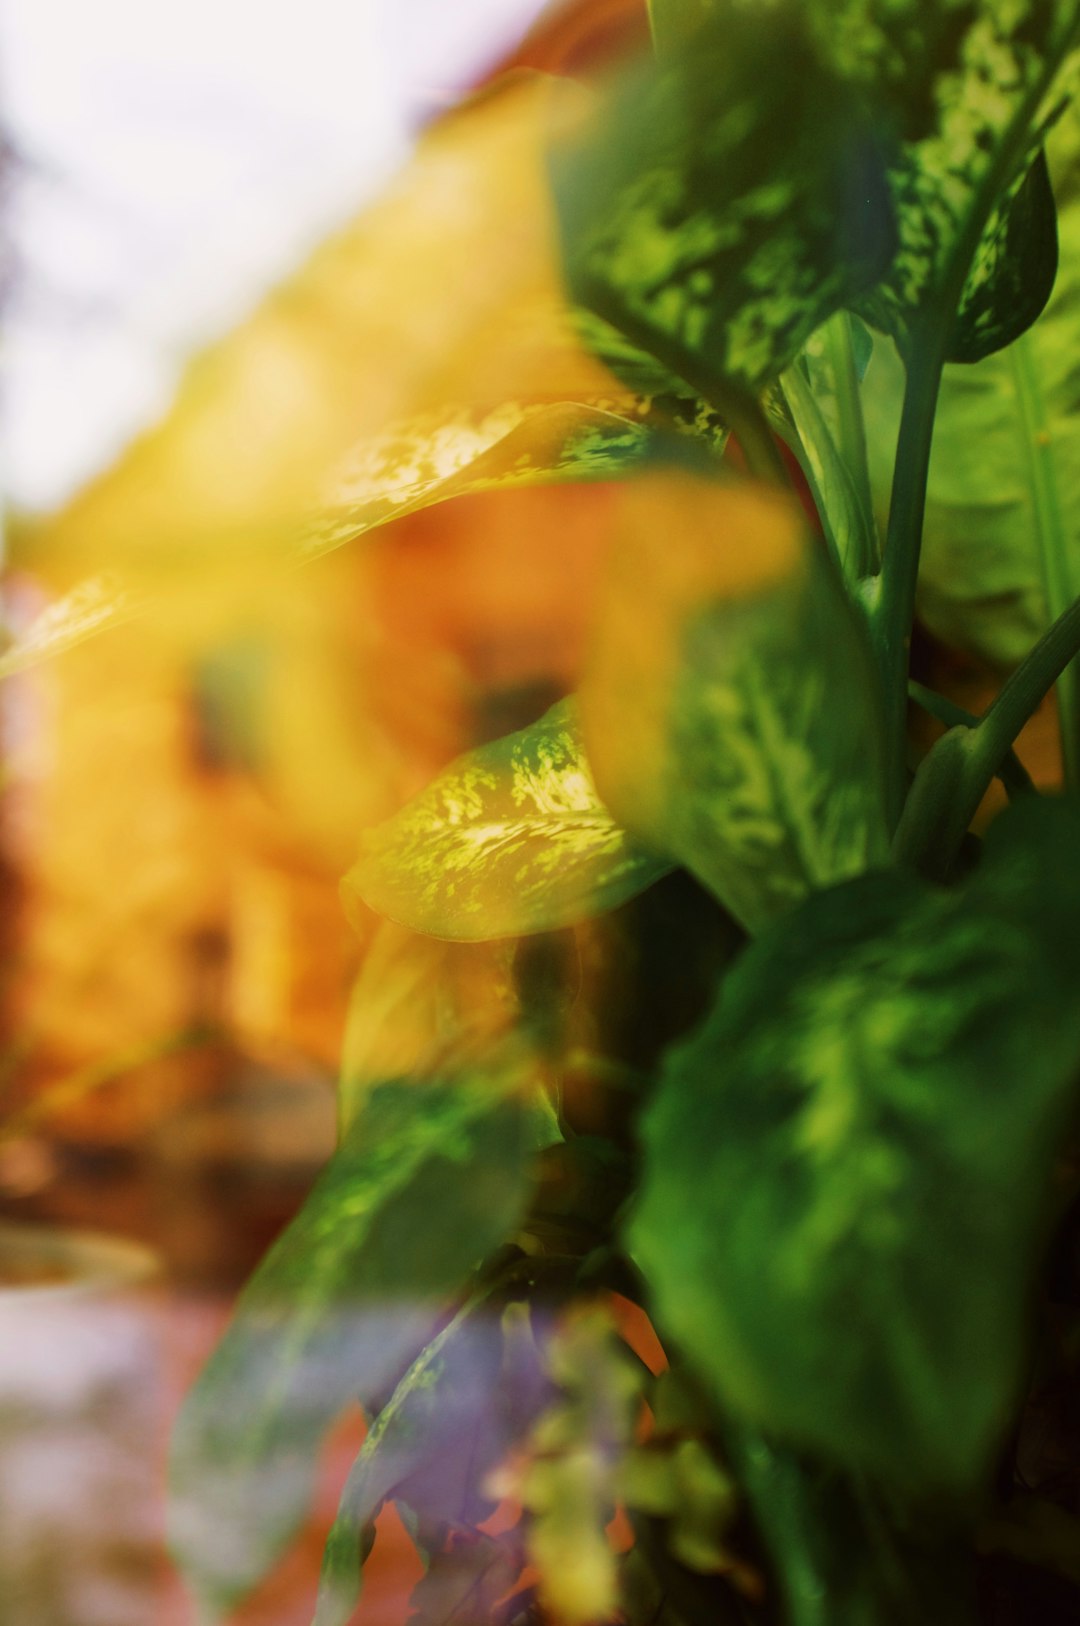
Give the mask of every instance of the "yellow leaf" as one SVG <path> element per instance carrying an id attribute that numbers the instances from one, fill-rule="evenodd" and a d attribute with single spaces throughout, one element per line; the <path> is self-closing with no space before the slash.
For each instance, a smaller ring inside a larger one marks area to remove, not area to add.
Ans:
<path id="1" fill-rule="evenodd" d="M 251 317 L 190 363 L 167 416 L 53 519 L 24 529 L 18 563 L 64 592 L 107 571 L 114 578 L 113 597 L 98 595 L 93 627 L 77 603 L 61 614 L 70 641 L 150 601 L 173 635 L 202 647 L 220 622 L 212 606 L 245 603 L 254 583 L 275 579 L 287 593 L 315 509 L 336 491 L 346 454 L 368 456 L 368 489 L 375 463 L 374 501 L 400 496 L 418 447 L 405 447 L 396 463 L 388 448 L 387 425 L 419 422 L 439 444 L 435 472 L 458 476 L 464 463 L 486 452 L 539 408 L 541 449 L 560 455 L 568 424 L 549 415 L 552 404 L 584 403 L 594 428 L 631 400 L 583 350 L 566 321 L 544 165 L 554 80 L 526 73 L 512 75 L 431 129 L 385 197 L 320 246 L 304 267 L 265 299 Z M 8 654 L 9 671 L 47 646 L 38 632 L 23 649 Z"/>

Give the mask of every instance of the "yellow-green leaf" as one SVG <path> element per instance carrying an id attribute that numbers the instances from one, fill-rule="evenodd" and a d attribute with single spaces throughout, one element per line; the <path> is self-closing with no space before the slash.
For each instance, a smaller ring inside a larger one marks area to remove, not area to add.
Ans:
<path id="1" fill-rule="evenodd" d="M 974 361 L 1007 343 L 1034 321 L 1050 293 L 1056 260 L 1054 209 L 1039 151 L 1047 126 L 1060 108 L 1062 67 L 1077 42 L 1080 10 L 1077 0 L 969 0 L 949 5 L 936 0 L 811 0 L 806 10 L 820 50 L 869 108 L 885 145 L 888 182 L 899 238 L 897 251 L 884 281 L 856 301 L 866 319 L 892 333 L 904 348 L 913 325 L 940 299 L 958 302 L 948 344 L 950 359 Z"/>
<path id="2" fill-rule="evenodd" d="M 433 936 L 470 941 L 550 930 L 613 907 L 647 887 L 673 866 L 629 837 L 599 800 L 581 741 L 575 700 L 562 701 L 531 727 L 482 747 L 458 760 L 398 814 L 364 836 L 360 858 L 342 884 L 346 909 L 354 908 L 357 900 L 391 919 Z"/>
<path id="3" fill-rule="evenodd" d="M 520 1471 L 514 1491 L 527 1512 L 527 1554 L 538 1573 L 539 1593 L 547 1609 L 567 1626 L 586 1626 L 610 1618 L 618 1603 L 616 1557 L 605 1528 L 615 1512 L 621 1469 L 631 1446 L 641 1396 L 642 1374 L 617 1336 L 607 1308 L 581 1305 L 555 1334 L 548 1351 L 548 1368 L 562 1394 L 538 1420 L 531 1439 L 532 1454 Z"/>
<path id="4" fill-rule="evenodd" d="M 651 399 L 623 394 L 588 402 L 508 401 L 489 409 L 466 407 L 436 412 L 394 425 L 361 446 L 327 484 L 325 504 L 303 539 L 303 552 L 310 557 L 353 540 L 373 528 L 451 498 L 496 489 L 575 480 L 610 479 L 647 456 L 657 432 L 649 420 Z"/>
<path id="5" fill-rule="evenodd" d="M 721 486 L 669 471 L 633 483 L 625 497 L 621 533 L 581 700 L 587 745 L 601 794 L 614 814 L 640 839 L 688 866 L 751 931 L 807 894 L 884 860 L 887 851 L 883 814 L 876 679 L 861 628 L 822 549 L 811 541 L 795 506 L 776 494 L 749 487 Z"/>
<path id="6" fill-rule="evenodd" d="M 660 62 L 638 62 L 622 72 L 592 118 L 555 159 L 555 186 L 569 287 L 575 301 L 716 403 L 728 388 L 751 394 L 781 371 L 819 322 L 884 272 L 894 243 L 884 176 L 865 113 L 836 69 L 811 44 L 803 5 L 731 4 L 714 7 L 687 39 L 677 26 Z M 620 357 L 603 344 L 598 352 L 620 372 Z M 657 5 L 654 20 L 664 33 L 666 7 Z"/>

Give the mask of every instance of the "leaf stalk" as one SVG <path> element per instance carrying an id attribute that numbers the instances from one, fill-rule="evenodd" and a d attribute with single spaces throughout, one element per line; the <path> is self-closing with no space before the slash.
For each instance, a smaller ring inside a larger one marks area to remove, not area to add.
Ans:
<path id="1" fill-rule="evenodd" d="M 974 728 L 960 724 L 940 739 L 921 764 L 894 840 L 893 854 L 897 861 L 914 866 L 933 879 L 945 878 L 992 779 L 1001 774 L 1018 735 L 1063 672 L 1080 654 L 1080 597 L 1044 635 L 1013 674 Z"/>
<path id="2" fill-rule="evenodd" d="M 907 733 L 908 665 L 934 422 L 947 342 L 948 323 L 935 314 L 913 335 L 899 433 L 880 589 L 873 611 L 871 625 L 881 670 L 886 721 L 886 810 L 890 831 L 898 827 L 904 802 L 907 776 Z"/>

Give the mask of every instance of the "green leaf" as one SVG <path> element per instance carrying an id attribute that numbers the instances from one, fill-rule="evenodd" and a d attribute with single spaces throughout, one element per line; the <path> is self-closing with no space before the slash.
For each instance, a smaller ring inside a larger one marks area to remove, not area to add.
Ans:
<path id="1" fill-rule="evenodd" d="M 1004 670 L 1016 666 L 1049 624 L 1080 595 L 1080 373 L 1075 364 L 1080 332 L 1080 121 L 1071 109 L 1051 136 L 1048 150 L 1060 209 L 1061 267 L 1051 300 L 1041 318 L 1010 347 L 972 366 L 946 367 L 935 422 L 918 598 L 919 617 L 938 638 Z M 875 503 L 879 516 L 887 509 L 893 448 L 903 389 L 903 371 L 890 345 L 879 345 L 863 386 Z M 1075 671 L 1063 680 L 1064 713 L 1071 760 L 1080 759 L 1080 699 Z"/>
<path id="2" fill-rule="evenodd" d="M 973 361 L 1011 341 L 1034 320 L 1050 292 L 1056 260 L 1053 202 L 1038 153 L 1048 125 L 1061 107 L 1060 69 L 1077 40 L 1080 10 L 1075 0 L 1025 0 L 1015 5 L 979 0 L 944 6 L 937 0 L 904 0 L 888 5 L 860 0 L 815 0 L 807 7 L 820 49 L 872 112 L 888 153 L 888 180 L 900 243 L 887 277 L 855 305 L 871 323 L 893 334 L 904 349 L 913 330 L 934 306 L 956 311 L 949 338 L 949 359 Z"/>
<path id="3" fill-rule="evenodd" d="M 1056 209 L 1044 152 L 1039 151 L 1007 200 L 994 211 L 977 250 L 975 264 L 966 281 L 950 340 L 948 360 L 971 364 L 1004 347 L 1028 329 L 1044 309 L 1054 284 L 1058 265 L 1058 245 Z"/>
<path id="4" fill-rule="evenodd" d="M 966 1626 L 972 1618 L 971 1589 L 958 1558 L 954 1533 L 939 1513 L 923 1532 L 923 1547 L 916 1545 L 907 1529 L 899 1528 L 889 1503 L 866 1480 L 852 1480 L 826 1465 L 801 1458 L 747 1429 L 730 1430 L 730 1441 L 742 1485 L 777 1573 L 787 1626 L 910 1626 L 915 1620 L 928 1626 Z"/>
<path id="5" fill-rule="evenodd" d="M 786 366 L 818 323 L 884 272 L 894 244 L 884 182 L 869 124 L 843 82 L 810 43 L 802 5 L 719 5 L 689 41 L 677 41 L 659 63 L 637 63 L 618 79 L 592 122 L 553 162 L 567 281 L 575 300 L 718 406 L 729 388 L 750 396 Z M 662 29 L 665 8 L 657 6 L 654 17 Z"/>
<path id="6" fill-rule="evenodd" d="M 704 87 L 702 103 L 691 106 L 690 123 L 710 156 L 696 161 L 702 169 L 724 145 L 709 139 L 746 94 L 745 140 L 766 159 L 770 182 L 798 168 L 798 197 L 788 200 L 783 232 L 793 231 L 800 209 L 821 225 L 830 210 L 837 228 L 845 226 L 830 272 L 851 256 L 856 273 L 848 279 L 855 308 L 906 346 L 913 330 L 935 306 L 952 319 L 949 358 L 972 361 L 1009 342 L 1035 319 L 1051 288 L 1056 252 L 1053 203 L 1037 152 L 1062 102 L 1061 69 L 1077 40 L 1080 10 L 1075 0 L 956 0 L 778 0 L 765 21 L 755 0 L 656 0 L 656 36 L 668 42 L 667 61 L 695 60 Z M 725 57 L 740 59 L 742 34 L 756 29 L 757 74 L 740 84 Z M 730 161 L 712 198 L 744 201 L 753 183 Z M 837 179 L 855 176 L 853 153 L 867 178 L 861 217 L 851 213 Z M 861 265 L 853 250 L 864 222 L 879 223 Z M 836 307 L 835 284 L 822 287 L 818 321 Z M 791 141 L 795 156 L 771 152 L 768 137 L 778 131 Z M 887 265 L 873 249 L 887 244 L 884 222 L 896 223 Z M 690 107 L 690 78 L 674 98 Z M 655 139 L 654 126 L 645 118 L 642 143 Z M 798 233 L 803 247 L 816 240 L 813 230 Z M 876 264 L 878 274 L 867 280 L 865 264 Z M 692 218 L 684 202 L 678 219 Z M 665 309 L 675 305 L 665 286 Z"/>
<path id="7" fill-rule="evenodd" d="M 835 559 L 847 580 L 856 583 L 874 572 L 879 554 L 871 504 L 860 488 L 858 472 L 845 457 L 836 432 L 825 413 L 835 384 L 817 358 L 811 370 L 809 346 L 800 365 L 798 361 L 781 376 L 780 388 L 787 411 L 777 424 L 778 431 L 797 457 L 807 479 L 819 519 Z"/>
<path id="8" fill-rule="evenodd" d="M 618 542 L 581 703 L 587 746 L 602 797 L 631 833 L 690 868 L 751 932 L 817 887 L 821 888 L 886 858 L 876 678 L 859 621 L 826 557 L 806 533 L 798 509 L 779 496 L 747 487 L 722 486 L 666 471 L 628 488 Z"/>
<path id="9" fill-rule="evenodd" d="M 673 1057 L 645 1126 L 644 1196 L 632 1229 L 633 1246 L 656 1295 L 660 1316 L 716 1397 L 733 1415 L 850 1469 L 875 1473 L 902 1489 L 971 1488 L 989 1465 L 1022 1371 L 1025 1302 L 1044 1229 L 1054 1154 L 1076 1100 L 1080 1014 L 1075 992 L 1080 953 L 1080 820 L 1072 807 L 1030 798 L 1004 813 L 989 832 L 982 865 L 964 892 L 940 892 L 896 871 L 868 876 L 819 895 L 753 943 L 730 973 L 709 1022 Z"/>
<path id="10" fill-rule="evenodd" d="M 608 813 L 597 795 L 580 737 L 575 700 L 562 700 L 534 725 L 463 756 L 393 818 L 364 835 L 361 856 L 342 884 L 346 910 L 358 900 L 387 917 L 436 937 L 469 941 L 550 930 L 620 904 L 657 880 L 672 864 L 635 844 Z"/>
<path id="11" fill-rule="evenodd" d="M 227 1607 L 262 1578 L 309 1508 L 319 1442 L 334 1417 L 355 1398 L 371 1409 L 423 1346 L 443 1303 L 462 1288 L 477 1263 L 511 1234 L 527 1202 L 534 1131 L 527 1058 L 508 1046 L 482 1070 L 474 1067 L 425 1082 L 390 1082 L 374 1090 L 295 1220 L 274 1245 L 241 1296 L 233 1322 L 185 1404 L 173 1438 L 171 1536 L 174 1551 L 193 1586 L 211 1607 Z"/>

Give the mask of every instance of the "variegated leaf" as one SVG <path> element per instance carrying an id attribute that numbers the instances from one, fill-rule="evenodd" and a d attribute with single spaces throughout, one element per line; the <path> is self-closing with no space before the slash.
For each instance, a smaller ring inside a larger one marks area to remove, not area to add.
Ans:
<path id="1" fill-rule="evenodd" d="M 602 797 L 632 833 L 689 867 L 751 931 L 807 894 L 884 860 L 887 850 L 883 813 L 876 676 L 860 625 L 826 556 L 809 538 L 794 504 L 758 488 L 719 485 L 669 471 L 637 481 L 626 494 L 620 538 L 581 702 L 587 747 Z"/>
<path id="2" fill-rule="evenodd" d="M 555 929 L 622 903 L 671 869 L 671 862 L 636 843 L 612 817 L 598 797 L 581 740 L 575 700 L 562 700 L 534 725 L 476 750 L 457 761 L 399 813 L 363 837 L 361 856 L 342 884 L 347 911 L 358 900 L 391 919 L 437 937 L 471 941 Z"/>
<path id="3" fill-rule="evenodd" d="M 585 129 L 555 158 L 555 183 L 569 287 L 576 301 L 711 400 L 723 400 L 726 389 L 752 394 L 784 368 L 819 322 L 885 272 L 894 243 L 884 176 L 864 109 L 810 41 L 801 6 L 786 3 L 769 7 L 732 0 L 657 63 L 639 64 L 624 73 Z M 607 362 L 620 371 L 618 356 L 601 348 Z"/>
<path id="4" fill-rule="evenodd" d="M 649 421 L 650 399 L 627 395 L 588 403 L 541 401 L 505 403 L 490 409 L 464 407 L 430 414 L 393 426 L 360 447 L 327 486 L 324 505 L 302 541 L 305 556 L 314 556 L 354 539 L 374 528 L 439 502 L 492 489 L 574 480 L 609 479 L 647 456 L 656 433 Z"/>
<path id="5" fill-rule="evenodd" d="M 653 24 L 665 67 L 656 79 L 673 87 L 638 118 L 639 147 L 625 163 L 622 200 L 603 208 L 605 175 L 592 184 L 599 227 L 578 229 L 594 271 L 594 305 L 618 323 L 618 306 L 670 342 L 720 314 L 713 299 L 705 317 L 702 297 L 721 244 L 728 257 L 722 300 L 728 341 L 709 327 L 707 353 L 729 380 L 747 377 L 740 341 L 748 322 L 783 333 L 777 309 L 765 314 L 760 283 L 746 273 L 762 261 L 746 254 L 745 218 L 765 183 L 796 179 L 761 246 L 775 255 L 766 288 L 804 316 L 816 300 L 818 320 L 837 303 L 833 278 L 847 264 L 851 298 L 868 319 L 906 343 L 911 326 L 931 307 L 958 308 L 949 338 L 950 357 L 970 361 L 1007 343 L 1033 321 L 1050 293 L 1056 260 L 1053 204 L 1038 149 L 1061 104 L 1064 69 L 1080 28 L 1078 0 L 796 0 L 652 0 Z M 807 290 L 791 268 L 821 255 L 830 211 L 835 235 L 818 286 Z M 869 280 L 858 271 L 895 220 L 894 252 Z M 764 156 L 763 174 L 754 177 L 729 140 Z M 710 190 L 694 182 L 720 154 L 726 161 Z M 589 262 L 572 239 L 570 261 L 576 288 Z M 634 129 L 616 118 L 610 144 L 630 142 Z M 781 130 L 793 151 L 777 154 L 769 142 Z M 853 213 L 846 189 L 852 182 L 863 209 Z"/>
<path id="6" fill-rule="evenodd" d="M 619 1494 L 619 1475 L 631 1446 L 642 1394 L 642 1371 L 618 1336 L 609 1309 L 601 1306 L 579 1306 L 562 1324 L 548 1349 L 548 1369 L 561 1394 L 536 1423 L 525 1459 L 512 1477 L 511 1492 L 526 1508 L 527 1553 L 537 1572 L 540 1597 L 550 1615 L 567 1626 L 584 1626 L 613 1617 L 618 1605 L 616 1557 L 605 1528 L 613 1517 Z"/>
<path id="7" fill-rule="evenodd" d="M 171 1543 L 197 1594 L 210 1608 L 224 1609 L 260 1580 L 302 1521 L 310 1502 L 319 1444 L 336 1415 L 356 1399 L 372 1408 L 425 1345 L 445 1304 L 465 1288 L 475 1267 L 511 1234 L 528 1200 L 533 1154 L 541 1127 L 533 1110 L 538 1089 L 529 1052 L 510 1040 L 478 1063 L 446 1064 L 435 1078 L 384 1082 L 373 1091 L 299 1213 L 270 1250 L 239 1300 L 232 1324 L 186 1401 L 172 1439 Z"/>
<path id="8" fill-rule="evenodd" d="M 1039 148 L 1062 100 L 1061 72 L 1080 30 L 1078 0 L 897 0 L 810 0 L 805 9 L 820 52 L 871 109 L 888 149 L 888 181 L 900 242 L 888 276 L 856 305 L 873 325 L 885 328 L 904 346 L 913 323 L 941 298 L 959 301 L 949 341 L 949 359 L 972 361 L 1006 344 L 1034 321 L 1050 293 L 1056 262 L 1054 208 Z"/>
<path id="9" fill-rule="evenodd" d="M 327 485 L 324 505 L 303 539 L 303 552 L 310 557 L 329 550 L 393 520 L 452 498 L 506 487 L 615 478 L 649 458 L 663 429 L 693 437 L 718 454 L 723 450 L 727 429 L 696 397 L 657 396 L 658 389 L 673 380 L 643 374 L 638 382 L 652 386 L 653 395 L 614 394 L 589 401 L 509 401 L 490 409 L 465 407 L 436 412 L 393 426 L 358 449 Z"/>
<path id="10" fill-rule="evenodd" d="M 844 1470 L 878 1478 L 908 1493 L 973 1492 L 999 1452 L 1010 1407 L 1022 1390 L 1028 1329 L 1025 1307 L 1055 1198 L 1054 1164 L 1065 1155 L 1077 1103 L 1080 1012 L 1074 993 L 1080 953 L 1080 818 L 1068 801 L 1031 797 L 1011 808 L 991 827 L 980 866 L 964 890 L 932 888 L 894 867 L 817 895 L 750 945 L 726 979 L 710 1016 L 670 1059 L 644 1123 L 645 1179 L 630 1238 L 663 1322 L 733 1424 L 746 1423 Z"/>
<path id="11" fill-rule="evenodd" d="M 1017 665 L 1046 627 L 1080 595 L 1080 326 L 1080 115 L 1074 107 L 1067 112 L 1048 140 L 1048 153 L 1059 209 L 1062 265 L 1047 309 L 1011 346 L 973 365 L 945 368 L 936 413 L 919 579 L 919 616 L 938 639 L 1002 670 Z M 875 503 L 880 516 L 888 509 L 892 456 L 904 387 L 903 369 L 891 344 L 879 344 L 862 389 Z M 1080 772 L 1080 675 L 1072 667 L 1063 674 L 1058 691 L 1066 759 L 1072 772 Z"/>

